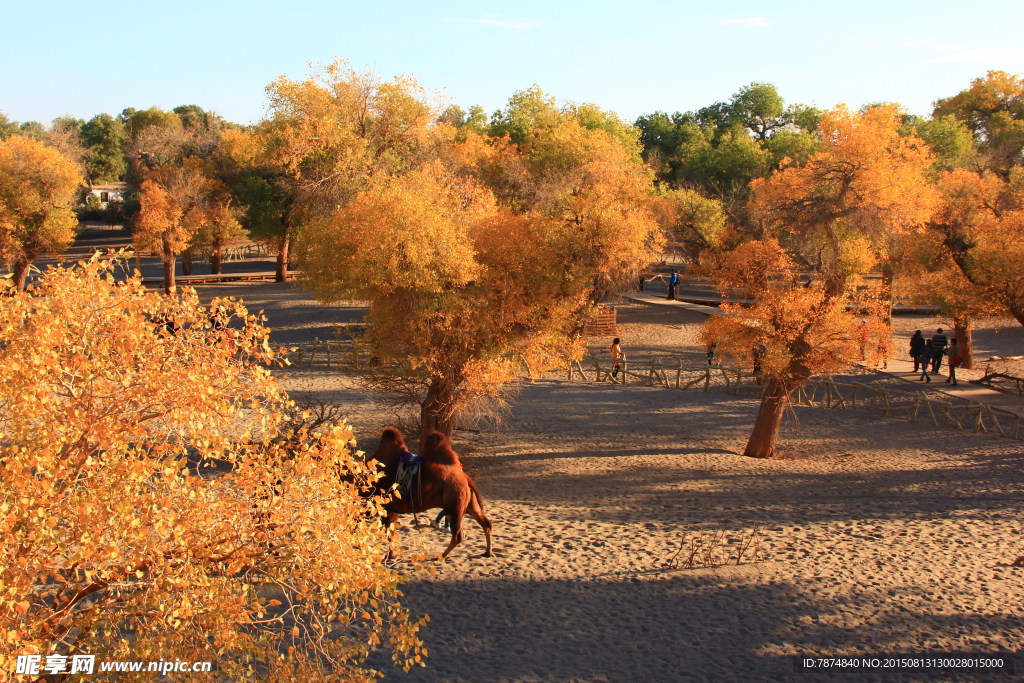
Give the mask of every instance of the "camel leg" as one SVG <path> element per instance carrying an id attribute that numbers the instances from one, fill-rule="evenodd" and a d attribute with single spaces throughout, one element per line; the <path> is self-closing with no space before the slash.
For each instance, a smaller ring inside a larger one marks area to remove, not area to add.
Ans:
<path id="1" fill-rule="evenodd" d="M 442 554 L 442 558 L 447 558 L 454 548 L 462 542 L 463 538 L 462 521 L 463 523 L 463 510 L 460 506 L 452 510 L 446 510 L 451 522 L 451 540 L 448 547 Z"/>
<path id="2" fill-rule="evenodd" d="M 475 496 L 471 496 L 467 509 L 467 513 L 476 520 L 485 534 L 486 542 L 486 550 L 483 557 L 492 557 L 492 524 L 485 514 L 482 507 L 478 502 Z"/>

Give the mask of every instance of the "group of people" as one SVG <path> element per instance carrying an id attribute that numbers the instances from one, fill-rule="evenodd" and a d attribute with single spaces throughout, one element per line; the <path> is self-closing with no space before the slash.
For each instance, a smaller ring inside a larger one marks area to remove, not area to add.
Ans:
<path id="1" fill-rule="evenodd" d="M 914 364 L 914 373 L 918 372 L 919 368 L 922 374 L 918 381 L 931 382 L 930 374 L 938 374 L 942 365 L 942 357 L 948 357 L 948 375 L 946 382 L 957 386 L 956 369 L 961 363 L 960 349 L 956 337 L 949 341 L 943 333 L 943 328 L 938 328 L 935 336 L 929 339 L 924 338 L 921 331 L 917 330 L 910 341 L 910 354 Z"/>

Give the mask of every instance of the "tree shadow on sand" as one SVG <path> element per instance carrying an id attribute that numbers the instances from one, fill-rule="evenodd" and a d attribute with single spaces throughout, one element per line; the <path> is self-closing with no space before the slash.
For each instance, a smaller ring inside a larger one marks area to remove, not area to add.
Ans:
<path id="1" fill-rule="evenodd" d="M 912 652 L 928 651 L 928 644 L 944 639 L 961 643 L 959 651 L 992 652 L 998 649 L 985 643 L 988 636 L 1019 632 L 1024 622 L 1018 614 L 921 614 L 909 608 L 866 617 L 861 624 L 846 626 L 831 600 L 808 598 L 809 592 L 784 583 L 753 583 L 749 578 L 704 570 L 651 580 L 587 581 L 476 580 L 455 582 L 418 581 L 407 586 L 405 604 L 415 612 L 428 612 L 432 619 L 423 632 L 430 655 L 427 668 L 404 674 L 389 667 L 387 680 L 404 681 L 710 681 L 937 680 L 922 674 L 800 673 L 794 678 L 792 654 L 809 656 L 911 654 L 897 644 L 911 639 L 926 645 Z M 851 596 L 868 610 L 870 605 L 893 603 L 894 596 L 880 592 Z M 988 674 L 951 680 L 1011 681 L 1012 674 Z M 1018 672 L 1024 667 L 1023 656 L 1017 662 Z"/>

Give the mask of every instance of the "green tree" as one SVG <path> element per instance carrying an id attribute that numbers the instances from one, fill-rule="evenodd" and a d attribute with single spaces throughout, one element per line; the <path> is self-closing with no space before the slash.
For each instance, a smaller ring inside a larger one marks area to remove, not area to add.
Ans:
<path id="1" fill-rule="evenodd" d="M 727 102 L 717 102 L 693 112 L 669 114 L 661 112 L 639 117 L 635 123 L 639 130 L 643 157 L 663 182 L 675 188 L 688 187 L 720 200 L 734 223 L 747 232 L 757 232 L 746 211 L 745 203 L 751 181 L 763 177 L 785 163 L 804 163 L 817 151 L 819 142 L 814 134 L 821 116 L 820 110 L 802 105 L 787 106 L 773 84 L 755 82 L 743 87 Z"/>
<path id="2" fill-rule="evenodd" d="M 472 105 L 467 111 L 456 105 L 451 105 L 443 111 L 439 118 L 439 122 L 453 126 L 457 131 L 457 136 L 460 141 L 465 140 L 468 133 L 484 134 L 489 129 L 489 118 L 485 110 L 480 105 Z"/>
<path id="3" fill-rule="evenodd" d="M 755 82 L 741 88 L 733 97 L 730 104 L 730 118 L 738 122 L 751 132 L 759 140 L 764 141 L 776 130 L 791 123 L 784 115 L 784 101 L 775 86 L 769 83 Z"/>
<path id="4" fill-rule="evenodd" d="M 940 99 L 936 102 L 932 118 L 939 119 L 949 115 L 964 123 L 974 134 L 988 167 L 993 170 L 1003 170 L 1024 162 L 1024 89 L 1024 78 L 1001 71 L 989 71 L 985 77 L 972 80 L 970 87 L 953 96 Z"/>
<path id="5" fill-rule="evenodd" d="M 4 140 L 13 135 L 17 134 L 18 130 L 18 123 L 10 119 L 2 112 L 0 112 L 0 141 Z"/>
<path id="6" fill-rule="evenodd" d="M 904 134 L 917 136 L 927 142 L 936 158 L 936 170 L 944 171 L 969 165 L 975 161 L 977 156 L 974 136 L 966 124 L 949 113 L 938 118 L 927 118 L 916 116 L 909 116 L 903 128 Z"/>
<path id="7" fill-rule="evenodd" d="M 83 143 L 86 149 L 84 163 L 89 184 L 99 184 L 117 181 L 123 176 L 127 168 L 124 149 L 127 137 L 123 123 L 109 114 L 101 113 L 82 124 L 80 129 Z"/>

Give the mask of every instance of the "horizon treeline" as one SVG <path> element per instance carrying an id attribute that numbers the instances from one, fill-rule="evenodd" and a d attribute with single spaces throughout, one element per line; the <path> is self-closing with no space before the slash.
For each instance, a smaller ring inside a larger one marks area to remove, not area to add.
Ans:
<path id="1" fill-rule="evenodd" d="M 365 178 L 415 148 L 422 162 L 438 140 L 480 138 L 521 147 L 563 118 L 584 130 L 604 132 L 649 173 L 657 220 L 667 240 L 694 265 L 764 235 L 768 226 L 751 199 L 753 187 L 789 169 L 808 167 L 831 143 L 820 122 L 833 111 L 787 102 L 773 84 L 756 82 L 740 87 L 728 101 L 715 102 L 694 111 L 644 114 L 631 123 L 593 103 L 562 103 L 536 85 L 512 94 L 506 107 L 489 114 L 480 106 L 440 108 L 413 79 L 396 79 L 386 85 L 355 77 L 352 72 L 344 86 L 366 91 L 314 94 L 317 75 L 301 83 L 310 99 L 303 110 L 283 110 L 277 106 L 293 95 L 279 89 L 293 82 L 283 77 L 267 88 L 271 113 L 257 124 L 242 126 L 193 104 L 168 110 L 126 108 L 117 116 L 101 113 L 88 120 L 60 117 L 47 126 L 34 122 L 17 123 L 0 114 L 0 140 L 24 137 L 58 152 L 81 170 L 82 185 L 124 180 L 123 201 L 101 210 L 95 197 L 72 202 L 80 217 L 103 217 L 111 223 L 124 223 L 140 242 L 163 254 L 169 283 L 179 254 L 184 274 L 191 274 L 193 252 L 211 252 L 214 273 L 219 272 L 221 248 L 241 235 L 278 247 L 278 280 L 284 280 L 300 226 L 326 214 L 323 185 L 340 181 L 332 175 L 309 181 L 353 150 L 344 144 L 326 145 L 315 127 L 348 127 L 362 147 L 374 148 L 373 161 L 344 171 Z M 933 187 L 972 181 L 977 206 L 930 222 L 929 239 L 916 239 L 898 267 L 883 258 L 873 264 L 889 278 L 914 278 L 906 295 L 938 302 L 954 319 L 998 313 L 1024 320 L 1024 296 L 1000 284 L 993 272 L 987 272 L 972 228 L 1016 209 L 1016 189 L 1024 155 L 1024 79 L 993 70 L 958 93 L 938 98 L 930 116 L 911 115 L 897 103 L 872 103 L 859 109 L 858 117 L 885 111 L 900 139 L 921 145 L 932 157 L 927 174 Z M 4 259 L 24 271 L 38 253 L 57 250 L 69 234 L 66 226 L 59 236 L 36 240 L 37 244 L 4 250 Z M 819 244 L 787 244 L 797 268 L 820 272 L 824 256 Z M 297 141 L 274 139 L 273 130 L 301 119 L 307 123 L 294 129 L 316 155 L 295 148 L 269 165 L 267 160 Z M 330 112 L 327 97 L 361 103 L 365 111 Z M 331 206 L 344 206 L 361 185 L 350 178 L 345 192 L 330 196 Z M 951 278 L 982 289 L 966 296 L 966 287 L 950 287 Z M 148 186 L 149 211 L 143 211 Z M 271 146 L 254 151 L 257 143 Z"/>
<path id="2" fill-rule="evenodd" d="M 785 163 L 804 163 L 819 149 L 818 124 L 824 110 L 808 105 L 787 103 L 773 83 L 753 82 L 740 88 L 728 101 L 718 101 L 690 112 L 658 110 L 629 122 L 593 103 L 563 105 L 586 127 L 603 129 L 617 138 L 648 165 L 660 186 L 667 190 L 688 190 L 720 203 L 728 220 L 748 231 L 755 230 L 745 209 L 751 181 L 775 173 Z M 116 206 L 110 219 L 134 226 L 142 177 L 136 168 L 152 159 L 151 147 L 155 137 L 191 137 L 196 143 L 189 154 L 209 155 L 224 131 L 250 130 L 257 126 L 233 123 L 193 103 L 167 110 L 154 106 L 145 109 L 125 108 L 117 116 L 101 112 L 87 120 L 66 116 L 55 118 L 48 126 L 36 121 L 16 122 L 0 111 L 0 141 L 15 134 L 34 139 L 56 149 L 81 167 L 84 183 L 90 186 L 122 181 L 128 184 L 124 206 Z M 937 98 L 931 116 L 912 115 L 896 102 L 865 104 L 860 111 L 893 104 L 901 116 L 901 132 L 924 139 L 946 169 L 973 164 L 994 170 L 1018 164 L 1021 152 L 1014 123 L 1024 120 L 1020 80 L 1014 76 L 994 70 L 957 95 Z M 536 85 L 511 95 L 508 108 L 488 114 L 483 107 L 452 105 L 440 111 L 437 121 L 460 129 L 521 142 L 521 123 L 514 120 L 522 111 L 556 104 L 556 99 Z M 682 228 L 675 236 L 691 256 L 709 246 L 701 231 Z M 95 203 L 82 216 L 89 218 L 104 218 Z"/>

